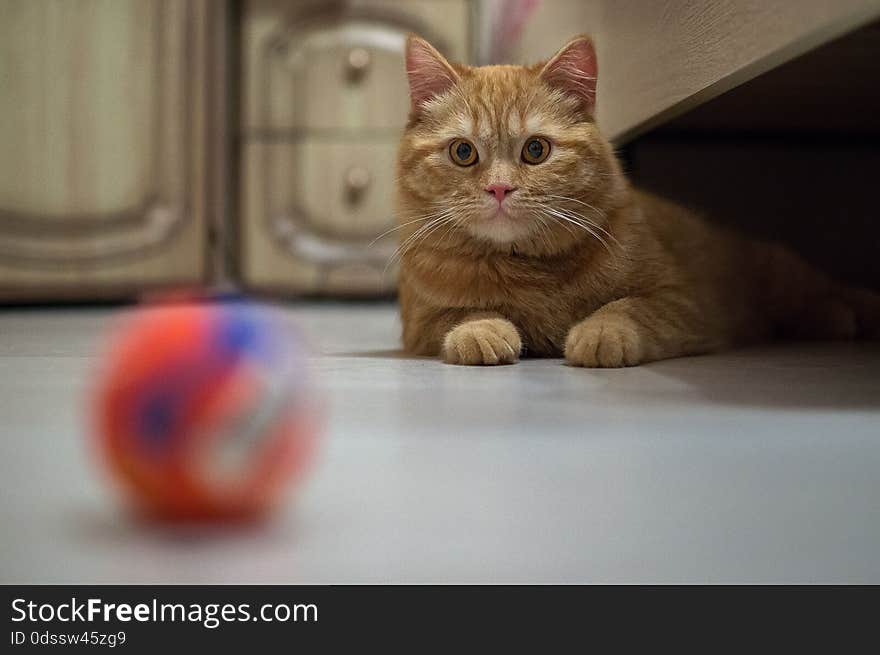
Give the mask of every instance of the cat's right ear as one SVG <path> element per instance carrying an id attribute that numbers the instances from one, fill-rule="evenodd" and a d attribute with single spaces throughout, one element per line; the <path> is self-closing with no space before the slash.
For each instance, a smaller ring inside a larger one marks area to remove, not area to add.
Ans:
<path id="1" fill-rule="evenodd" d="M 406 66 L 411 98 L 411 108 L 414 113 L 418 112 L 424 103 L 446 91 L 457 83 L 459 79 L 459 75 L 439 52 L 425 40 L 411 33 L 406 39 Z"/>
<path id="2" fill-rule="evenodd" d="M 541 79 L 549 85 L 578 100 L 581 106 L 590 114 L 594 113 L 596 97 L 597 71 L 596 53 L 591 39 L 586 35 L 580 35 L 568 42 L 543 68 L 540 74 Z"/>

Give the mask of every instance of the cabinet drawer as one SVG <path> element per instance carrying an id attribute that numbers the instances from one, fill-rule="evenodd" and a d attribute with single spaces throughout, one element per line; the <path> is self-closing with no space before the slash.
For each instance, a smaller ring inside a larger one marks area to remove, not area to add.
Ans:
<path id="1" fill-rule="evenodd" d="M 267 51 L 261 73 L 265 78 L 258 104 L 260 125 L 272 128 L 329 129 L 395 128 L 405 123 L 408 107 L 403 51 L 405 31 L 390 25 L 365 25 L 345 24 L 307 32 L 296 42 L 284 42 Z"/>
<path id="2" fill-rule="evenodd" d="M 299 293 L 318 292 L 381 292 L 393 289 L 393 270 L 385 270 L 396 243 L 393 234 L 372 245 L 374 238 L 394 225 L 392 205 L 396 148 L 396 139 L 354 141 L 342 139 L 313 137 L 294 142 L 272 143 L 247 143 L 243 150 L 243 191 L 242 198 L 243 254 L 242 273 L 250 286 L 284 289 Z"/>
<path id="3" fill-rule="evenodd" d="M 253 2 L 245 26 L 245 128 L 265 130 L 328 130 L 397 129 L 405 124 L 408 108 L 404 56 L 405 37 L 410 31 L 423 33 L 436 40 L 440 47 L 456 58 L 467 57 L 468 3 L 464 0 L 417 0 L 408 2 L 303 3 L 286 3 L 283 11 L 277 3 Z"/>
<path id="4" fill-rule="evenodd" d="M 352 140 L 312 137 L 295 143 L 260 144 L 252 147 L 257 159 L 254 163 L 261 172 L 256 180 L 266 201 L 266 211 L 273 220 L 284 216 L 318 233 L 341 239 L 370 239 L 393 223 L 392 199 L 397 144 L 395 140 Z"/>

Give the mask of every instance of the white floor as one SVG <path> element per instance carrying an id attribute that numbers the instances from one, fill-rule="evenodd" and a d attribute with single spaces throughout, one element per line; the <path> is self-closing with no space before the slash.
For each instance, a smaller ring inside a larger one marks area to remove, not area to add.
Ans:
<path id="1" fill-rule="evenodd" d="M 319 463 L 297 498 L 269 525 L 234 531 L 162 530 L 134 522 L 125 516 L 88 448 L 83 409 L 102 332 L 113 310 L 0 310 L 0 582 L 269 582 L 286 583 L 401 582 L 880 582 L 880 345 L 791 345 L 659 363 L 635 369 L 604 371 L 572 369 L 553 359 L 493 369 L 450 367 L 431 360 L 404 358 L 397 350 L 398 325 L 393 305 L 312 305 L 289 310 L 313 341 L 316 367 L 330 418 Z"/>

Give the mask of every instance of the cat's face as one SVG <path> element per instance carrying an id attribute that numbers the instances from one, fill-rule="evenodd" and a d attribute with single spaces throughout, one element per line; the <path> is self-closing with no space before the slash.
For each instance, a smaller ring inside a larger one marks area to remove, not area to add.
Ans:
<path id="1" fill-rule="evenodd" d="M 508 66 L 468 67 L 452 66 L 427 43 L 414 37 L 408 41 L 407 61 L 413 108 L 399 154 L 399 186 L 400 222 L 405 225 L 403 239 L 415 235 L 414 243 L 429 244 L 445 239 L 464 237 L 500 249 L 518 248 L 545 253 L 557 251 L 580 239 L 603 237 L 605 208 L 619 183 L 620 173 L 610 148 L 593 121 L 597 61 L 591 42 L 583 37 L 573 40 L 545 65 L 530 67 Z"/>

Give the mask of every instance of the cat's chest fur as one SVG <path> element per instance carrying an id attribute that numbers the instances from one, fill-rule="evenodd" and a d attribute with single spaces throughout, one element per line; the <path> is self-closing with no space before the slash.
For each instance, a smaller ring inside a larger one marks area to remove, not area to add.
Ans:
<path id="1" fill-rule="evenodd" d="M 439 307 L 459 308 L 497 312 L 512 321 L 520 331 L 527 349 L 533 354 L 556 355 L 560 354 L 568 327 L 606 302 L 611 291 L 600 275 L 596 275 L 582 254 L 550 259 L 501 254 L 493 254 L 477 258 L 423 252 L 405 263 L 407 276 L 415 292 L 430 304 Z"/>

